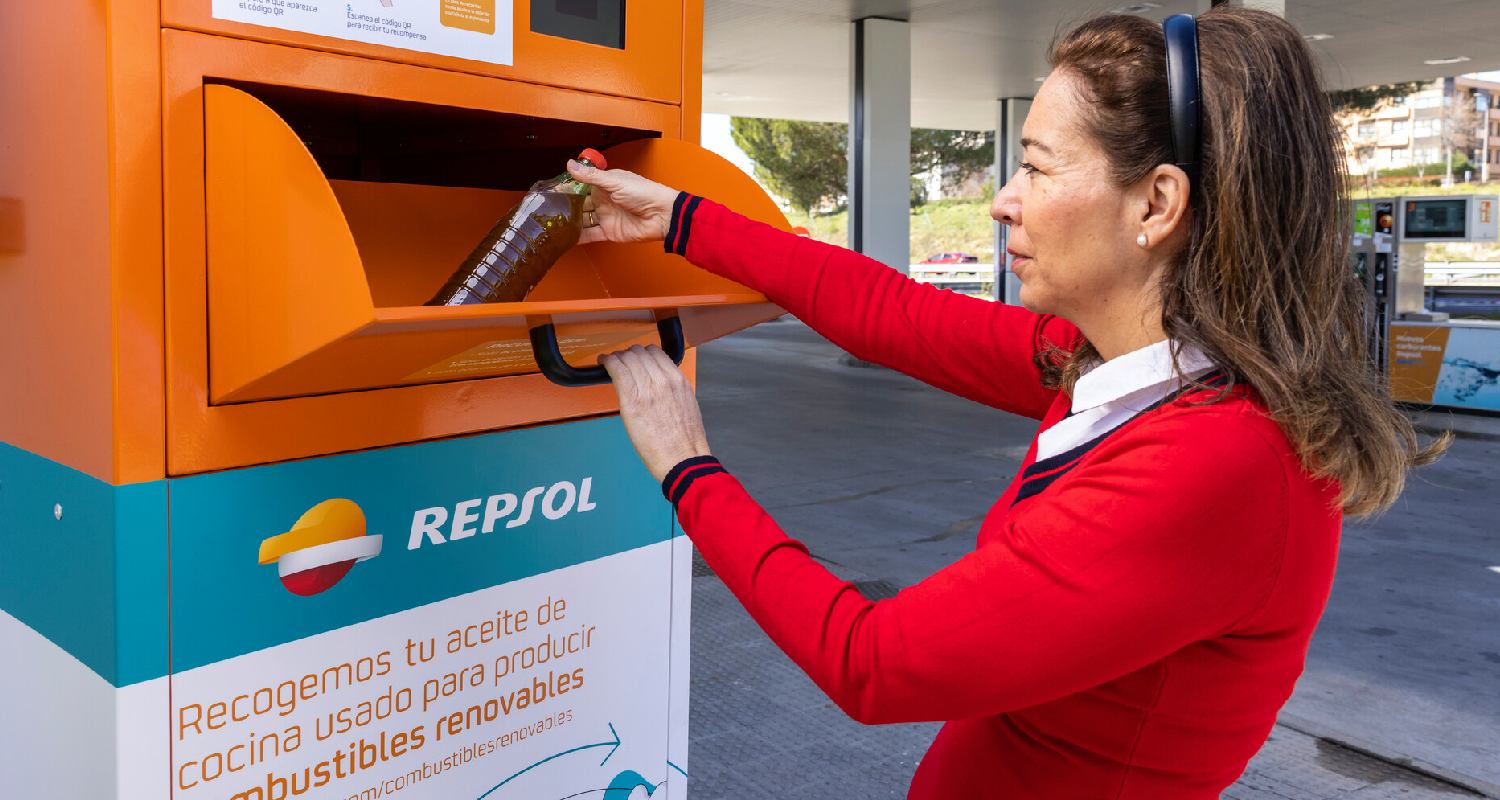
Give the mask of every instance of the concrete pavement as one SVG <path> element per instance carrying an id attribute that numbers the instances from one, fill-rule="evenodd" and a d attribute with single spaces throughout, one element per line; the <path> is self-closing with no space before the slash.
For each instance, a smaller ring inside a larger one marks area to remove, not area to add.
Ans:
<path id="1" fill-rule="evenodd" d="M 1500 795 L 1500 655 L 1500 572 L 1500 538 L 1494 535 L 1500 499 L 1492 488 L 1500 437 L 1461 437 L 1444 460 L 1417 473 L 1401 504 L 1383 518 L 1347 526 L 1336 586 L 1301 682 L 1277 731 L 1228 798 L 1475 797 L 1445 779 Z M 914 583 L 972 548 L 977 525 L 1018 467 L 1036 424 L 943 394 L 887 370 L 846 367 L 838 350 L 795 321 L 784 320 L 713 343 L 700 351 L 701 399 L 713 449 L 781 523 L 836 571 L 858 582 L 871 597 Z M 778 797 L 900 796 L 935 726 L 862 727 L 847 720 L 764 637 L 716 580 L 706 575 L 694 580 L 693 792 L 696 797 L 735 797 L 754 786 L 776 785 Z"/>

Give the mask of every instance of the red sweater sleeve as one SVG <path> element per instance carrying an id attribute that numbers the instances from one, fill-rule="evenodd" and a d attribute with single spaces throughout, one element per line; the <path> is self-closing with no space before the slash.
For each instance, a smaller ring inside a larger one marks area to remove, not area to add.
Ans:
<path id="1" fill-rule="evenodd" d="M 775 642 L 852 718 L 867 723 L 962 719 L 1019 709 L 1082 691 L 1141 668 L 1188 644 L 1222 634 L 1248 618 L 1267 601 L 1279 572 L 1288 524 L 1285 463 L 1269 442 L 1237 413 L 1202 407 L 1119 432 L 1048 492 L 1022 502 L 979 549 L 887 601 L 872 602 L 811 558 L 803 544 L 787 537 L 729 473 L 706 469 L 677 499 L 680 522 L 709 564 Z"/>
<path id="2" fill-rule="evenodd" d="M 686 255 L 694 264 L 760 292 L 854 356 L 895 369 L 940 389 L 1010 412 L 1041 419 L 1057 392 L 1044 388 L 1032 357 L 1045 346 L 1072 347 L 1078 337 L 1077 329 L 1060 318 L 1034 314 L 1020 307 L 976 299 L 916 282 L 877 261 L 851 251 L 791 234 L 743 217 L 711 201 L 684 194 L 679 197 L 666 242 L 667 250 Z"/>

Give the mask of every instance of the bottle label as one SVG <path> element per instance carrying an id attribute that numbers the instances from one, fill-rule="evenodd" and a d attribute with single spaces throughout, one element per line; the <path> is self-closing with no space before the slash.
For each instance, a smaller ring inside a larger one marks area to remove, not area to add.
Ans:
<path id="1" fill-rule="evenodd" d="M 212 0 L 211 14 L 214 18 L 409 50 L 456 57 L 500 65 L 513 64 L 513 0 Z"/>

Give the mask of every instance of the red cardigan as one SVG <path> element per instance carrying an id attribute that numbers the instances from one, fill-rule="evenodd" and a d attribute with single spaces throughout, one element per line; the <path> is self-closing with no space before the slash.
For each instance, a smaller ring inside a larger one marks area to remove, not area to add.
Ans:
<path id="1" fill-rule="evenodd" d="M 1019 474 L 987 514 L 973 552 L 889 600 L 872 602 L 813 560 L 803 544 L 787 537 L 733 476 L 714 464 L 684 464 L 665 483 L 684 529 L 715 571 L 774 641 L 851 717 L 865 723 L 947 721 L 918 768 L 907 796 L 920 800 L 992 798 L 1208 800 L 1235 781 L 1266 739 L 1303 666 L 1306 650 L 1331 588 L 1341 525 L 1334 482 L 1310 478 L 1281 430 L 1243 385 L 1226 400 L 1205 406 L 1173 401 L 1135 418 L 1064 463 L 1033 470 L 1035 441 Z M 680 196 L 666 245 L 701 267 L 757 289 L 847 351 L 981 403 L 1053 424 L 1069 412 L 1069 396 L 1043 387 L 1032 357 L 1041 346 L 1077 342 L 1077 329 L 1062 320 L 921 285 L 862 255 L 775 230 L 703 199 Z M 1024 483 L 1046 481 L 1041 491 L 1021 491 Z"/>

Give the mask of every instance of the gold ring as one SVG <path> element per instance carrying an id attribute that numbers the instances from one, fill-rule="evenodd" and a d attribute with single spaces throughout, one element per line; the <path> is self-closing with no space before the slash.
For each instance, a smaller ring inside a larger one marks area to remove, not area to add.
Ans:
<path id="1" fill-rule="evenodd" d="M 597 213 L 594 211 L 589 211 L 586 226 L 589 227 L 594 227 L 598 225 Z"/>

